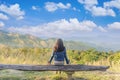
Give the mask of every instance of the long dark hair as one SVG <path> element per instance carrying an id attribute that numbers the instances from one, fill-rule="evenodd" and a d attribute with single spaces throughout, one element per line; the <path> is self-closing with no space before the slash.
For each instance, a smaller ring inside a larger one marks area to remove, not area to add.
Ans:
<path id="1" fill-rule="evenodd" d="M 54 51 L 60 52 L 64 50 L 65 49 L 62 39 L 57 39 L 57 40 L 54 47 Z"/>

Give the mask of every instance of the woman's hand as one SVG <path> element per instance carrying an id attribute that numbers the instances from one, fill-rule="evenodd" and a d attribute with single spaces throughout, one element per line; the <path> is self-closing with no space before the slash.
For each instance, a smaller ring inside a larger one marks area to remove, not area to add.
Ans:
<path id="1" fill-rule="evenodd" d="M 48 65 L 51 65 L 50 61 L 49 63 L 48 61 Z"/>
<path id="2" fill-rule="evenodd" d="M 69 59 L 67 65 L 70 65 L 70 61 Z"/>

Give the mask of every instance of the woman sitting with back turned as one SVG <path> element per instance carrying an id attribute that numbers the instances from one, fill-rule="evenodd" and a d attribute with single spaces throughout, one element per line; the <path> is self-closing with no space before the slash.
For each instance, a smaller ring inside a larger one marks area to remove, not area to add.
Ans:
<path id="1" fill-rule="evenodd" d="M 50 65 L 52 60 L 54 57 L 54 64 L 57 65 L 64 65 L 64 59 L 65 59 L 67 64 L 69 64 L 69 61 L 66 54 L 66 48 L 64 47 L 62 39 L 57 39 L 55 46 L 54 46 L 52 55 L 49 61 L 48 62 Z"/>

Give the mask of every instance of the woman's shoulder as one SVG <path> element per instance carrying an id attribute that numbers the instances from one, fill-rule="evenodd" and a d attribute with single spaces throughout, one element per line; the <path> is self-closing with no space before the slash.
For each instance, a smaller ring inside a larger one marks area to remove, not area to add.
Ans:
<path id="1" fill-rule="evenodd" d="M 66 51 L 66 47 L 64 47 L 64 51 Z"/>
<path id="2" fill-rule="evenodd" d="M 66 49 L 66 47 L 63 48 Z"/>

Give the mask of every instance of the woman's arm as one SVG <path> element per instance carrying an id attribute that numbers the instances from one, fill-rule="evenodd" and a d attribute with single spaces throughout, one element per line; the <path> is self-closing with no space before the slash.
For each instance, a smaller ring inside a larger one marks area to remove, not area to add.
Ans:
<path id="1" fill-rule="evenodd" d="M 66 54 L 66 50 L 65 48 L 65 52 L 64 56 L 67 64 L 69 64 L 69 61 Z"/>
<path id="2" fill-rule="evenodd" d="M 49 63 L 51 63 L 54 56 L 54 51 L 53 51 L 51 56 L 48 62 Z"/>

